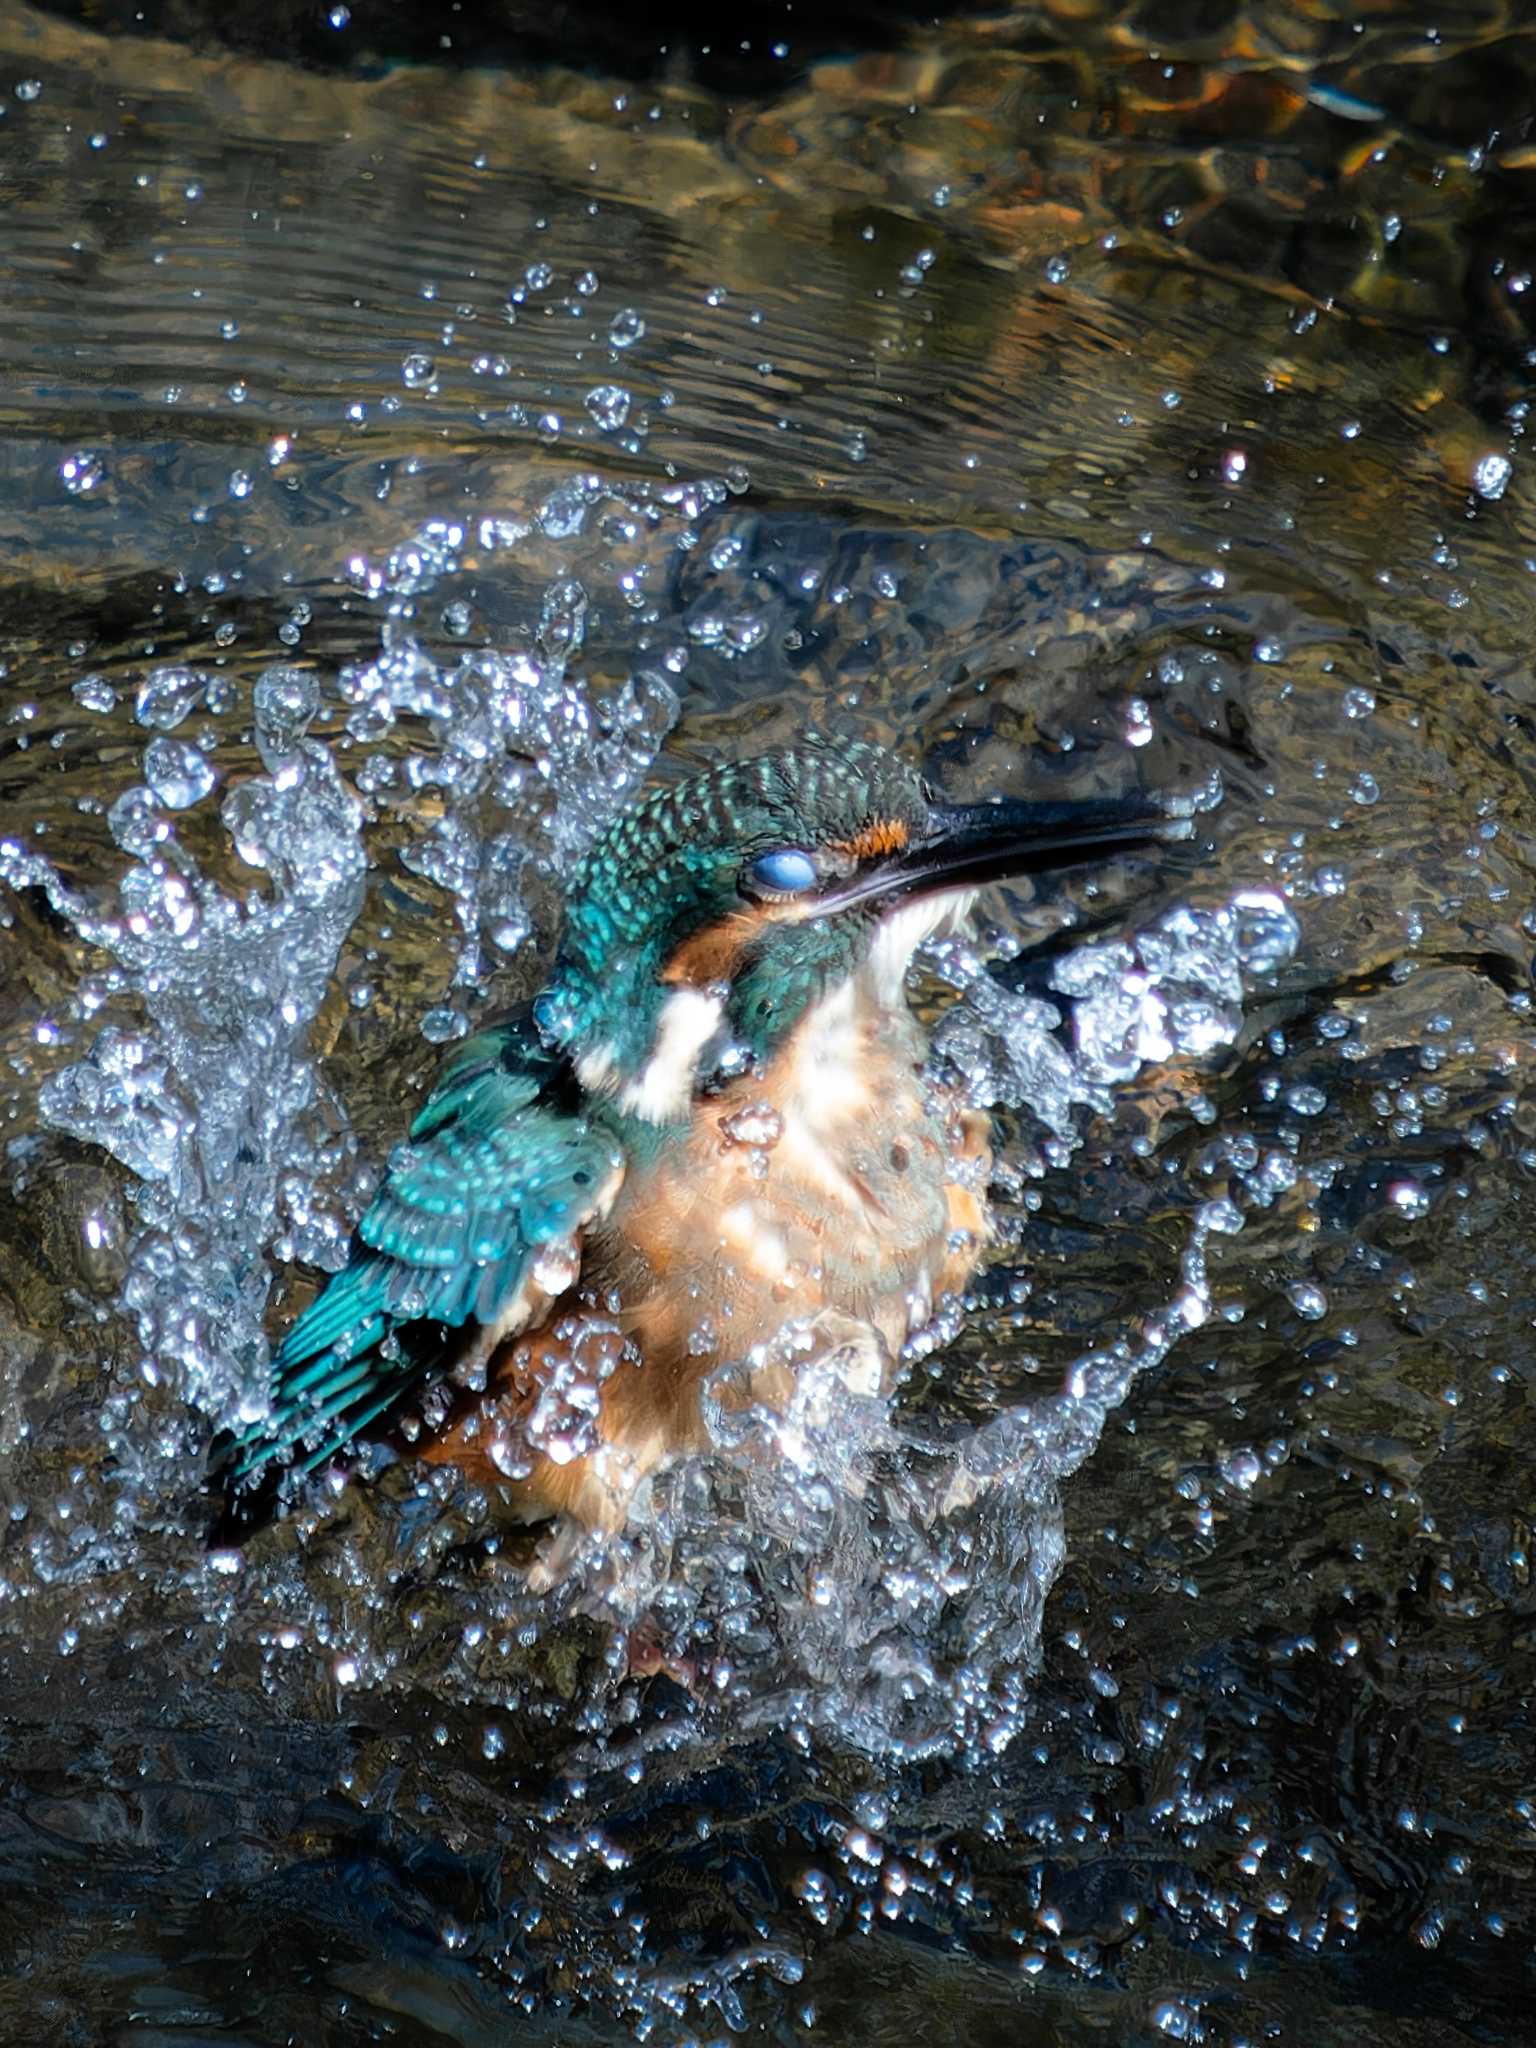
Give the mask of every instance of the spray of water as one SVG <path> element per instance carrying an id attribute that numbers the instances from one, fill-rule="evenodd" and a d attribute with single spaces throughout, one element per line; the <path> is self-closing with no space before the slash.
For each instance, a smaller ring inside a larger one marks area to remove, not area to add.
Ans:
<path id="1" fill-rule="evenodd" d="M 331 677 L 280 665 L 256 680 L 249 707 L 260 770 L 224 789 L 218 817 L 250 886 L 219 879 L 190 852 L 183 821 L 216 798 L 214 764 L 177 729 L 230 689 L 218 674 L 157 668 L 139 689 L 143 779 L 114 805 L 109 826 L 131 865 L 104 901 L 90 901 L 34 850 L 0 843 L 0 876 L 41 891 L 99 959 L 75 1004 L 82 1021 L 109 1008 L 85 1056 L 49 1080 L 41 1104 L 49 1125 L 108 1150 L 132 1176 L 135 1222 L 121 1301 L 137 1332 L 141 1380 L 172 1383 L 188 1423 L 178 1432 L 137 1430 L 126 1393 L 102 1405 L 123 1510 L 195 1485 L 207 1429 L 257 1414 L 269 1358 L 263 1323 L 274 1259 L 338 1266 L 365 1182 L 342 1108 L 326 1092 L 310 1033 L 368 889 L 370 823 L 395 823 L 403 867 L 443 891 L 457 934 L 449 987 L 430 992 L 420 1030 L 439 1043 L 464 1033 L 499 966 L 531 942 L 530 874 L 542 863 L 559 877 L 633 793 L 677 713 L 663 666 L 599 691 L 580 672 L 590 593 L 574 575 L 550 584 L 526 647 L 442 653 L 421 632 L 419 600 L 455 574 L 465 549 L 516 548 L 528 527 L 488 521 L 478 535 L 435 524 L 379 566 L 356 560 L 350 573 L 383 611 L 378 654 Z M 599 1610 L 626 1631 L 644 1611 L 668 1659 L 744 1726 L 818 1725 L 867 1750 L 996 1752 L 1021 1726 L 1046 1597 L 1062 1560 L 1060 1493 L 1137 1377 L 1209 1313 L 1206 1244 L 1243 1220 L 1231 1203 L 1213 1200 L 1192 1217 L 1181 1270 L 1166 1300 L 1071 1366 L 1058 1393 L 976 1425 L 943 1424 L 870 1393 L 853 1344 L 793 1325 L 748 1370 L 791 1363 L 798 1393 L 784 1415 L 720 1397 L 708 1405 L 715 1452 L 657 1476 L 636 1528 L 616 1542 L 569 1545 L 567 1583 L 552 1601 L 507 1584 L 501 1610 L 533 1631 L 557 1628 L 572 1605 Z M 947 940 L 924 963 L 953 993 L 934 1040 L 934 1081 L 982 1108 L 1026 1108 L 1050 1134 L 1049 1161 L 1063 1164 L 1121 1085 L 1170 1056 L 1205 1057 L 1233 1042 L 1247 986 L 1284 964 L 1298 935 L 1282 899 L 1253 892 L 1207 909 L 1180 908 L 1128 939 L 1080 945 L 1057 961 L 1052 1002 L 1008 991 L 973 945 Z M 621 501 L 594 477 L 561 486 L 540 517 L 572 549 L 595 506 L 619 507 L 623 534 L 658 533 L 668 546 L 726 487 L 704 484 Z M 914 1370 L 956 1334 L 959 1305 L 945 1302 L 909 1348 Z M 550 1427 L 590 1413 L 589 1388 L 558 1389 Z"/>

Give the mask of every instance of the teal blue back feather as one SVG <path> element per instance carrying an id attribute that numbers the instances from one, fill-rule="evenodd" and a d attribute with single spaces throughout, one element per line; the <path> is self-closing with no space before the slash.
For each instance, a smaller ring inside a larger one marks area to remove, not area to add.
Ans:
<path id="1" fill-rule="evenodd" d="M 522 1017 L 466 1040 L 449 1059 L 360 1225 L 352 1260 L 289 1329 L 273 1359 L 269 1416 L 232 1441 L 223 1461 L 236 1482 L 302 1445 L 301 1469 L 310 1470 L 335 1452 L 437 1366 L 445 1331 L 496 1323 L 515 1299 L 539 1248 L 579 1230 L 623 1158 L 613 1132 L 579 1113 L 562 1068 Z"/>

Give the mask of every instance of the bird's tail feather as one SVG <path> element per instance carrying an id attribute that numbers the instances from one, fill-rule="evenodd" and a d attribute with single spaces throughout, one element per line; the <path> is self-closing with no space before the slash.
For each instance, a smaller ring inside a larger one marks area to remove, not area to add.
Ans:
<path id="1" fill-rule="evenodd" d="M 399 1285 L 400 1268 L 386 1257 L 365 1255 L 336 1277 L 288 1330 L 272 1361 L 268 1414 L 245 1429 L 226 1432 L 213 1443 L 209 1464 L 210 1479 L 225 1495 L 226 1511 L 221 1527 L 253 1528 L 270 1517 L 285 1486 L 318 1468 L 398 1403 L 437 1367 L 445 1334 L 441 1325 L 404 1321 L 389 1312 Z"/>

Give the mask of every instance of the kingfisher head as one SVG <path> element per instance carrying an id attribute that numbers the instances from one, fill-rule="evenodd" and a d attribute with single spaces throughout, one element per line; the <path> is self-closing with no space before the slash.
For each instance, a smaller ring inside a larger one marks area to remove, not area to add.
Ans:
<path id="1" fill-rule="evenodd" d="M 1165 835 L 1172 825 L 1165 806 L 1145 795 L 1075 802 L 947 804 L 899 755 L 870 744 L 820 736 L 737 761 L 652 793 L 597 840 L 576 876 L 553 978 L 534 1006 L 538 1026 L 566 1049 L 585 1088 L 613 1097 L 621 1110 L 659 1124 L 687 1119 L 695 1097 L 729 1075 L 769 1061 L 815 1003 L 853 981 L 878 1004 L 900 1003 L 913 951 L 927 938 L 958 923 L 987 881 L 1092 861 Z"/>

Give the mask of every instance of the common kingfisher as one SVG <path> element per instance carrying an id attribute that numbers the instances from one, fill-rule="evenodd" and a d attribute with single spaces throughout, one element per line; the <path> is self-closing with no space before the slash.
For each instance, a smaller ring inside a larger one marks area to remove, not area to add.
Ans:
<path id="1" fill-rule="evenodd" d="M 360 1224 L 350 1260 L 290 1327 L 273 1357 L 267 1417 L 224 1445 L 218 1463 L 235 1499 L 284 1465 L 309 1473 L 434 1381 L 455 1392 L 435 1430 L 415 1428 L 414 1454 L 463 1468 L 513 1520 L 615 1531 L 646 1475 L 706 1441 L 700 1388 L 724 1361 L 749 1361 L 747 1398 L 782 1410 L 794 1384 L 770 1347 L 785 1325 L 799 1321 L 837 1344 L 862 1331 L 864 1391 L 889 1388 L 907 1338 L 971 1279 L 989 1236 L 990 1121 L 925 1079 L 926 1035 L 907 1000 L 908 969 L 921 942 L 960 927 L 985 883 L 1105 858 L 1181 829 L 1155 796 L 950 805 L 891 750 L 820 735 L 655 790 L 597 840 L 576 875 L 551 978 L 528 1008 L 462 1042 L 450 1056 Z"/>

